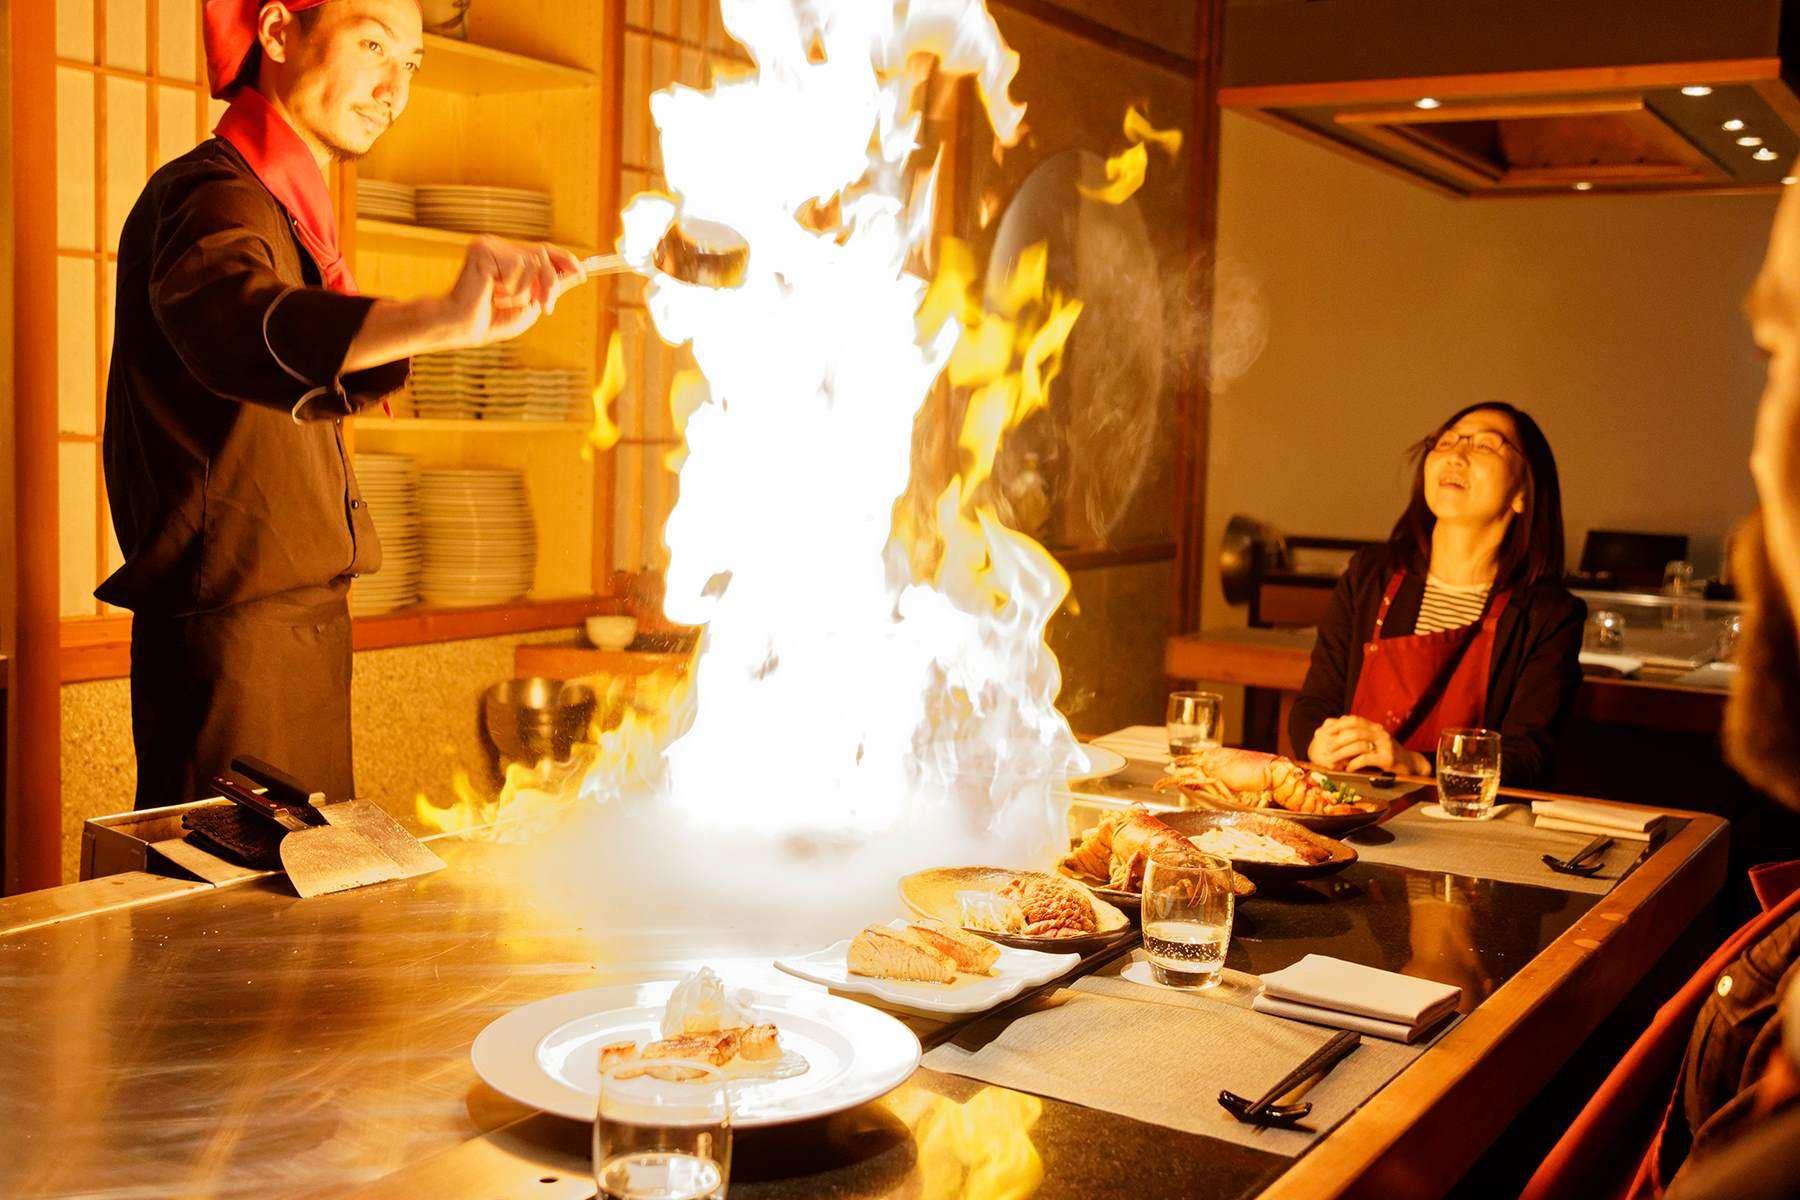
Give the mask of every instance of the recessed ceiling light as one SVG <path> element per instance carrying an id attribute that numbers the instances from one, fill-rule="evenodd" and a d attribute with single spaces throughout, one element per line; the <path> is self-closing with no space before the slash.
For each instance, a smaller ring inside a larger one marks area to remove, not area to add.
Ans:
<path id="1" fill-rule="evenodd" d="M 1594 186 L 1592 182 L 1586 181 L 1581 181 L 1573 184 L 1574 190 L 1585 192 L 1591 190 Z"/>
<path id="2" fill-rule="evenodd" d="M 1421 97 L 1414 102 L 1416 108 L 1429 110 L 1437 108 L 1441 106 L 1441 101 L 1433 97 Z"/>
<path id="3" fill-rule="evenodd" d="M 1757 150 L 1752 157 L 1759 161 L 1773 161 L 1778 157 L 1777 153 L 1772 149 L 1766 147 Z"/>
<path id="4" fill-rule="evenodd" d="M 1782 185 L 1787 186 L 1791 186 L 1800 181 L 1800 176 L 1789 175 L 1783 177 L 1781 181 Z"/>
<path id="5" fill-rule="evenodd" d="M 1710 95 L 1713 90 L 1710 86 L 1702 85 L 1691 85 L 1681 88 L 1682 95 L 1693 97 L 1704 97 Z"/>
<path id="6" fill-rule="evenodd" d="M 1763 138 L 1752 135 L 1745 135 L 1736 139 L 1736 144 L 1742 147 L 1751 148 L 1757 147 L 1763 145 Z"/>
<path id="7" fill-rule="evenodd" d="M 1742 130 L 1745 126 L 1745 122 L 1741 119 L 1735 118 L 1724 121 L 1721 126 L 1725 131 L 1734 132 Z"/>

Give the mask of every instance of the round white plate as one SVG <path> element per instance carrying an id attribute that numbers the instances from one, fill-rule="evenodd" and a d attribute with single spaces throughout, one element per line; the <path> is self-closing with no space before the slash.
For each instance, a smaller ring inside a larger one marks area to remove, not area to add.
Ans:
<path id="1" fill-rule="evenodd" d="M 1088 758 L 1088 768 L 1084 771 L 1071 772 L 1068 777 L 1070 781 L 1082 781 L 1103 778 L 1117 773 L 1125 768 L 1127 764 L 1126 758 L 1117 752 L 1105 747 L 1087 743 L 1079 748 Z"/>
<path id="2" fill-rule="evenodd" d="M 759 1020 L 776 1024 L 783 1049 L 800 1052 L 810 1066 L 805 1073 L 783 1080 L 743 1080 L 732 1083 L 733 1126 L 757 1128 L 826 1116 L 880 1097 L 906 1080 L 918 1066 L 922 1051 L 917 1037 L 895 1018 L 863 1004 L 826 994 L 755 992 L 752 1007 Z M 592 1121 L 597 1102 L 598 1050 L 607 1043 L 626 1040 L 649 1041 L 659 1037 L 658 1026 L 674 980 L 654 983 L 591 989 L 537 1002 L 503 1015 L 485 1028 L 470 1048 L 473 1066 L 487 1084 L 516 1101 L 575 1120 Z"/>

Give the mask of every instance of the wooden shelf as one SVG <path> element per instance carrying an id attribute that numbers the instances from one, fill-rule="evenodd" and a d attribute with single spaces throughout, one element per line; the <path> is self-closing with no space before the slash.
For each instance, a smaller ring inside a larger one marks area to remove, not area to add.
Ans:
<path id="1" fill-rule="evenodd" d="M 492 606 L 441 608 L 419 605 L 381 614 L 352 618 L 353 646 L 358 651 L 416 644 L 491 637 L 553 629 L 580 627 L 588 616 L 605 614 L 626 615 L 631 611 L 627 601 L 600 595 L 528 599 Z M 61 623 L 61 678 L 64 683 L 127 677 L 130 670 L 130 615 L 65 619 Z"/>
<path id="2" fill-rule="evenodd" d="M 416 79 L 416 87 L 472 95 L 499 94 L 599 87 L 599 77 L 591 71 L 429 33 L 425 35 L 424 64 Z"/>
<path id="3" fill-rule="evenodd" d="M 438 432 L 512 434 L 548 434 L 569 435 L 586 433 L 591 427 L 589 423 L 566 421 L 561 422 L 545 421 L 458 419 L 395 417 L 372 417 L 365 415 L 353 418 L 358 434 L 390 432 L 404 434 L 420 434 Z"/>
<path id="4" fill-rule="evenodd" d="M 478 234 L 470 232 L 370 218 L 358 217 L 355 222 L 358 251 L 366 250 L 396 252 L 425 252 L 430 251 L 460 254 Z M 565 243 L 553 238 L 549 239 L 583 258 L 595 253 L 591 247 Z"/>
<path id="5" fill-rule="evenodd" d="M 590 675 L 628 676 L 654 674 L 665 671 L 685 672 L 694 657 L 687 653 L 606 651 L 586 646 L 564 645 L 521 644 L 515 648 L 515 674 L 519 677 L 542 676 L 552 678 L 570 679 Z"/>

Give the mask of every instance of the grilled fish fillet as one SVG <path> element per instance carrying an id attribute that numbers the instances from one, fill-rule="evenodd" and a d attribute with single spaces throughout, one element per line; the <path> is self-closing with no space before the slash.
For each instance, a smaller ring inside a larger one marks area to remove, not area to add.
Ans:
<path id="1" fill-rule="evenodd" d="M 653 1042 L 644 1048 L 642 1056 L 649 1059 L 668 1058 L 689 1059 L 721 1067 L 737 1054 L 742 1032 L 740 1027 L 708 1033 L 682 1035 Z"/>
<path id="2" fill-rule="evenodd" d="M 636 1042 L 624 1041 L 601 1046 L 600 1065 L 602 1070 L 639 1060 L 682 1059 L 724 1067 L 734 1056 L 747 1061 L 769 1061 L 781 1056 L 777 1027 L 771 1023 L 752 1026 L 739 1026 L 702 1034 L 688 1034 L 653 1042 L 641 1047 Z M 696 1078 L 704 1072 L 678 1066 L 664 1066 L 620 1073 L 621 1079 L 647 1073 L 663 1079 L 682 1080 Z"/>
<path id="3" fill-rule="evenodd" d="M 1000 954 L 999 947 L 991 941 L 933 919 L 922 919 L 909 922 L 902 935 L 948 955 L 960 971 L 975 974 L 991 975 L 993 966 Z"/>
<path id="4" fill-rule="evenodd" d="M 741 1058 L 752 1061 L 759 1061 L 777 1058 L 781 1053 L 776 1025 L 771 1024 L 761 1024 L 742 1029 L 737 1051 Z"/>
<path id="5" fill-rule="evenodd" d="M 848 952 L 848 969 L 850 973 L 876 978 L 953 983 L 956 976 L 956 961 L 942 950 L 911 940 L 884 926 L 872 925 L 862 930 L 851 942 Z"/>

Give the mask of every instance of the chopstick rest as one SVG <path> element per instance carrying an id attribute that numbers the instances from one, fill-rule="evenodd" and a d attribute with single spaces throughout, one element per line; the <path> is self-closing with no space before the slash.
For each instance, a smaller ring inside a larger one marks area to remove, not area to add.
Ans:
<path id="1" fill-rule="evenodd" d="M 1604 854 L 1614 843 L 1615 839 L 1607 834 L 1595 837 L 1567 860 L 1561 860 L 1547 853 L 1540 856 L 1542 860 L 1553 872 L 1588 877 L 1597 873 L 1604 865 Z"/>
<path id="2" fill-rule="evenodd" d="M 1279 1104 L 1275 1103 L 1305 1085 L 1309 1087 L 1360 1045 L 1360 1035 L 1350 1031 L 1342 1031 L 1323 1044 L 1254 1102 L 1228 1090 L 1221 1090 L 1217 1101 L 1241 1123 L 1261 1125 L 1290 1125 L 1309 1115 L 1313 1107 L 1310 1102 Z"/>

